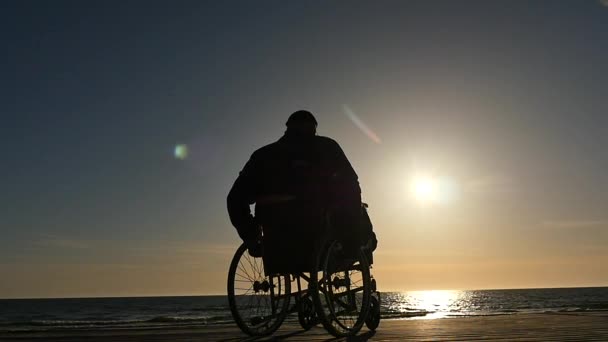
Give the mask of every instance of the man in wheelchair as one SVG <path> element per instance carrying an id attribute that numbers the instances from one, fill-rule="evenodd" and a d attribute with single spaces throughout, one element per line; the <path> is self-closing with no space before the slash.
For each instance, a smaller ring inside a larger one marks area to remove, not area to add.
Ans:
<path id="1" fill-rule="evenodd" d="M 342 241 L 346 248 L 354 248 L 367 244 L 370 248 L 369 258 L 377 243 L 369 218 L 361 202 L 361 191 L 356 173 L 337 142 L 329 138 L 316 135 L 317 121 L 309 111 L 300 110 L 291 114 L 286 123 L 287 129 L 280 139 L 255 151 L 240 173 L 227 197 L 228 212 L 233 225 L 246 245 L 251 256 L 262 256 L 264 247 L 263 240 L 275 246 L 280 246 L 282 242 L 276 240 L 297 239 L 295 243 L 291 243 L 288 249 L 267 250 L 266 253 L 278 254 L 266 259 L 273 259 L 285 257 L 285 253 L 299 255 L 308 248 L 313 241 L 321 236 L 329 236 Z M 250 205 L 256 203 L 255 217 L 251 214 Z M 260 227 L 264 225 L 264 240 Z M 324 223 L 328 217 L 330 224 Z"/>
<path id="2" fill-rule="evenodd" d="M 227 202 L 230 219 L 244 242 L 236 251 L 229 268 L 227 285 L 229 304 L 235 322 L 243 332 L 251 336 L 265 336 L 276 331 L 287 314 L 297 312 L 301 327 L 308 330 L 320 321 L 327 331 L 339 338 L 356 334 L 364 324 L 371 330 L 376 330 L 380 320 L 380 295 L 370 271 L 376 240 L 366 208 L 361 202 L 361 191 L 357 175 L 339 145 L 332 139 L 316 135 L 317 121 L 309 111 L 297 111 L 288 118 L 286 132 L 279 140 L 255 151 L 240 173 L 228 195 Z M 249 207 L 255 203 L 255 218 Z M 291 292 L 292 281 L 297 290 Z"/>

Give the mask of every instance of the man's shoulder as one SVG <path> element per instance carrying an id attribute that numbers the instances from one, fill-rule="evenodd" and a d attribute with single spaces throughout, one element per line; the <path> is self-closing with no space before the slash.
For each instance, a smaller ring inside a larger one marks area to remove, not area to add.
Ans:
<path id="1" fill-rule="evenodd" d="M 280 146 L 279 141 L 276 141 L 259 148 L 253 152 L 252 157 L 256 157 L 258 158 L 263 157 L 274 154 L 280 149 Z"/>
<path id="2" fill-rule="evenodd" d="M 317 143 L 323 147 L 330 148 L 340 148 L 340 145 L 333 139 L 328 137 L 322 136 L 316 136 L 315 138 Z"/>
<path id="3" fill-rule="evenodd" d="M 257 159 L 273 158 L 284 151 L 286 145 L 279 138 L 279 140 L 268 144 L 259 148 L 252 153 L 252 158 Z M 315 136 L 315 144 L 323 150 L 341 150 L 340 145 L 333 139 L 328 137 L 322 136 Z"/>

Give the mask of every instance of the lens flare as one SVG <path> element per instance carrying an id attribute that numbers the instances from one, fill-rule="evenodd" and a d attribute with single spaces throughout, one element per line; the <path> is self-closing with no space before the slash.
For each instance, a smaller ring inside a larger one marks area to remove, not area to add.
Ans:
<path id="1" fill-rule="evenodd" d="M 366 125 L 363 122 L 354 112 L 354 111 L 345 104 L 344 103 L 343 108 L 344 112 L 359 129 L 369 138 L 374 142 L 378 144 L 382 143 L 381 142 L 381 139 Z"/>
<path id="2" fill-rule="evenodd" d="M 174 149 L 174 157 L 177 159 L 181 160 L 185 160 L 188 156 L 188 149 L 187 145 L 183 144 L 177 144 Z"/>

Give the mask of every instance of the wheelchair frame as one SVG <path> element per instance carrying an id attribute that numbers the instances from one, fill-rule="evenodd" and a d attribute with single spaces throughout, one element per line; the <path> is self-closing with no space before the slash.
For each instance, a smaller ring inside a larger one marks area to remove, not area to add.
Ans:
<path id="1" fill-rule="evenodd" d="M 227 287 L 230 309 L 237 325 L 243 332 L 251 336 L 266 336 L 275 332 L 281 325 L 286 316 L 297 312 L 300 325 L 306 331 L 321 322 L 328 332 L 337 337 L 356 335 L 364 324 L 371 330 L 376 330 L 380 321 L 380 294 L 376 288 L 376 282 L 371 273 L 364 250 L 360 248 L 355 251 L 356 257 L 344 257 L 344 248 L 338 240 L 330 240 L 316 249 L 314 267 L 310 272 L 285 273 L 268 275 L 264 272 L 262 258 L 251 257 L 243 243 L 237 250 L 230 265 Z M 296 284 L 297 291 L 291 292 L 291 282 Z M 303 290 L 302 280 L 307 282 L 308 286 Z M 290 307 L 291 297 L 295 303 Z"/>

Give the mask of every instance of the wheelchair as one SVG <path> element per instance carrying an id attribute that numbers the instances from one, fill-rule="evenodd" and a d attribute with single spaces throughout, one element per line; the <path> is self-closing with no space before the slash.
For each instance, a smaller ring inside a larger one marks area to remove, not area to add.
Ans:
<path id="1" fill-rule="evenodd" d="M 305 331 L 320 323 L 331 334 L 336 337 L 345 337 L 357 334 L 364 325 L 373 332 L 380 324 L 380 310 L 381 296 L 376 287 L 376 281 L 371 274 L 372 250 L 370 246 L 352 246 L 339 239 L 326 234 L 315 235 L 308 233 L 293 235 L 293 232 L 273 237 L 273 233 L 263 228 L 262 237 L 264 252 L 262 257 L 254 257 L 249 254 L 244 243 L 237 249 L 229 268 L 227 288 L 230 309 L 237 326 L 246 334 L 252 336 L 269 336 L 278 329 L 289 314 L 297 313 L 299 324 Z M 309 236 L 309 242 L 299 249 L 294 241 L 300 240 Z M 329 224 L 325 214 L 325 227 Z"/>

